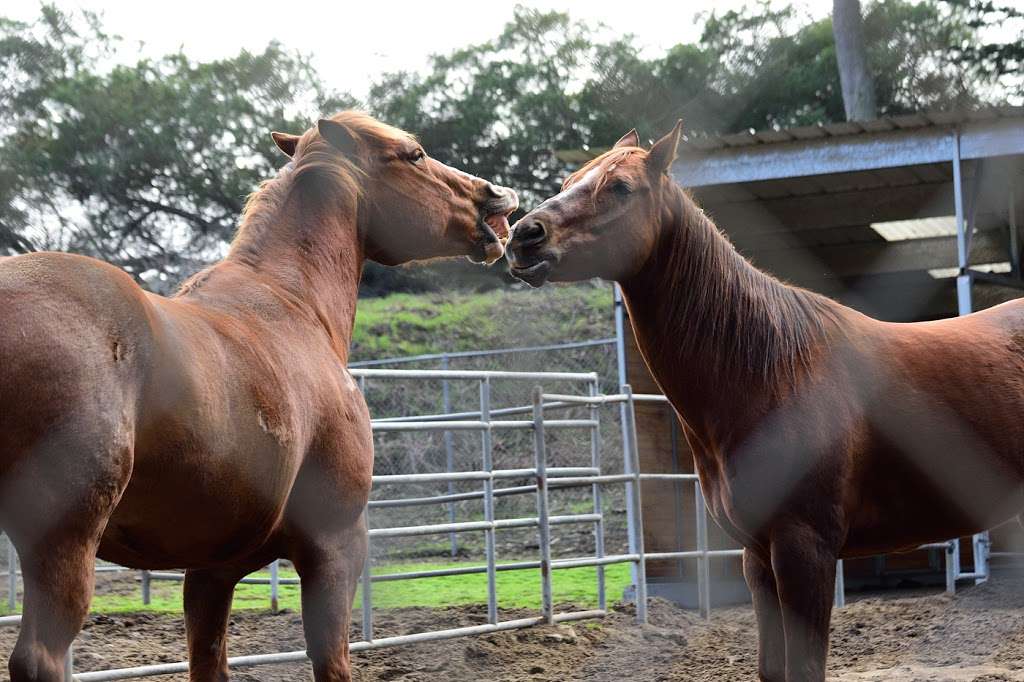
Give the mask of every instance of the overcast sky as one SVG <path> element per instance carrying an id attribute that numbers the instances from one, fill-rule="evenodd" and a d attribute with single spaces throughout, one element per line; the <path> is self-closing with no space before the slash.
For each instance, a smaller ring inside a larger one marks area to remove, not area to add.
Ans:
<path id="1" fill-rule="evenodd" d="M 649 0 L 525 1 L 484 0 L 441 2 L 400 2 L 378 1 L 306 3 L 257 0 L 238 2 L 175 0 L 168 2 L 148 2 L 137 0 L 109 0 L 105 2 L 57 0 L 55 4 L 64 9 L 86 8 L 103 13 L 105 29 L 130 41 L 143 43 L 146 54 L 161 55 L 182 48 L 190 57 L 203 60 L 233 55 L 241 48 L 260 49 L 273 39 L 313 55 L 319 72 L 328 84 L 361 96 L 374 76 L 389 70 L 424 68 L 428 56 L 495 37 L 511 17 L 516 4 L 568 12 L 575 18 L 606 24 L 617 33 L 635 35 L 638 43 L 654 54 L 680 42 L 693 42 L 699 35 L 698 13 L 714 10 L 721 12 L 753 3 L 746 0 L 691 0 L 671 2 Z M 5 0 L 0 15 L 26 20 L 38 16 L 38 0 Z M 821 17 L 830 13 L 832 0 L 797 0 L 793 4 L 810 16 Z"/>

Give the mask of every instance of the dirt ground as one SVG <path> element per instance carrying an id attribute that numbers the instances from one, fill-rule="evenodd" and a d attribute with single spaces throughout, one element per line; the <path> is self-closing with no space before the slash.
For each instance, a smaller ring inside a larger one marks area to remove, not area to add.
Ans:
<path id="1" fill-rule="evenodd" d="M 356 679 L 422 682 L 442 680 L 549 681 L 573 680 L 730 681 L 755 679 L 755 623 L 750 607 L 717 608 L 710 623 L 702 622 L 694 613 L 655 599 L 650 608 L 651 624 L 641 628 L 634 624 L 632 606 L 622 604 L 604 619 L 355 654 Z M 1007 574 L 981 586 L 963 588 L 953 598 L 929 589 L 853 597 L 833 617 L 829 679 L 838 682 L 924 681 L 989 682 L 1024 681 L 1024 576 Z M 145 614 L 92 616 L 75 645 L 76 671 L 184 660 L 184 625 L 179 617 Z M 304 648 L 299 614 L 243 612 L 233 616 L 229 644 L 232 655 L 298 650 Z M 402 609 L 376 614 L 378 636 L 485 623 L 482 606 L 445 609 Z M 311 679 L 308 665 L 254 667 L 234 674 L 233 680 L 278 682 Z M 0 656 L 6 658 L 13 646 L 16 630 L 0 629 Z M 531 614 L 505 611 L 503 620 Z M 187 679 L 183 675 L 160 678 L 176 682 Z"/>

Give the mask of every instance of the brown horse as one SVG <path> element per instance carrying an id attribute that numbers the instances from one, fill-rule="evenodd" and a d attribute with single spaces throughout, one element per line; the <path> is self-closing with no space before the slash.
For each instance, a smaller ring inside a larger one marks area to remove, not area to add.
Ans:
<path id="1" fill-rule="evenodd" d="M 274 133 L 275 142 L 293 161 L 252 196 L 227 258 L 189 280 L 170 300 L 142 291 L 127 274 L 94 259 L 53 252 L 4 259 L 0 268 L 0 524 L 11 535 L 24 564 L 24 621 L 9 667 L 13 682 L 59 682 L 67 649 L 84 621 L 91 600 L 95 556 L 137 569 L 186 568 L 184 594 L 191 681 L 206 682 L 228 680 L 225 637 L 233 589 L 241 577 L 279 557 L 292 559 L 300 577 L 307 648 L 317 682 L 351 680 L 348 634 L 352 602 L 366 549 L 364 509 L 370 491 L 373 457 L 368 407 L 345 368 L 364 258 L 394 265 L 414 259 L 459 255 L 491 261 L 502 254 L 508 214 L 517 207 L 516 193 L 431 160 L 412 136 L 356 112 L 344 112 L 299 136 Z"/>
<path id="2" fill-rule="evenodd" d="M 680 125 L 646 152 L 634 131 L 565 181 L 563 190 L 516 223 L 507 251 L 513 274 L 538 287 L 546 280 L 575 280 L 597 276 L 620 283 L 638 344 L 655 379 L 679 414 L 712 515 L 744 548 L 744 573 L 753 596 L 759 629 L 759 673 L 762 680 L 823 681 L 837 559 L 906 549 L 980 531 L 1020 513 L 1024 502 L 1024 306 L 1018 301 L 958 319 L 914 324 L 884 324 L 806 290 L 790 287 L 755 268 L 736 252 L 711 221 L 667 175 L 681 133 Z"/>

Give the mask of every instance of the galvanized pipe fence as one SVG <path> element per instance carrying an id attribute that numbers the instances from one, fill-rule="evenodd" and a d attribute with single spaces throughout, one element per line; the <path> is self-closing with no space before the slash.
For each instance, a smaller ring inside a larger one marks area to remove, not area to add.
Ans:
<path id="1" fill-rule="evenodd" d="M 708 515 L 697 475 L 640 473 L 635 414 L 637 402 L 666 402 L 663 395 L 634 394 L 627 384 L 618 394 L 602 395 L 597 373 L 352 369 L 365 394 L 367 379 L 470 381 L 479 383 L 479 411 L 373 420 L 374 434 L 409 432 L 479 432 L 482 458 L 479 470 L 373 476 L 374 486 L 467 482 L 479 483 L 482 490 L 396 499 L 371 499 L 368 515 L 376 508 L 442 505 L 465 499 L 484 500 L 484 520 L 369 529 L 369 540 L 478 532 L 484 533 L 485 564 L 373 575 L 369 550 L 362 577 L 362 641 L 350 643 L 353 652 L 606 616 L 607 592 L 604 567 L 626 563 L 636 566 L 634 584 L 637 622 L 647 622 L 646 561 L 696 559 L 699 612 L 705 618 L 711 617 L 711 560 L 742 555 L 741 549 L 709 549 Z M 373 587 L 374 583 L 470 574 L 487 574 L 487 624 L 390 637 L 376 637 L 373 618 Z M 646 553 L 643 542 L 642 481 L 692 482 L 695 491 L 696 549 Z M 540 569 L 541 605 L 540 616 L 501 621 L 496 577 L 499 572 Z M 552 592 L 552 572 L 579 567 L 596 567 L 597 609 L 556 612 Z M 625 554 L 606 554 L 602 488 L 620 483 L 626 486 L 629 545 Z M 556 467 L 548 465 L 547 435 L 550 430 L 590 430 L 590 466 Z M 600 408 L 607 405 L 620 405 L 623 410 L 623 474 L 602 472 Z M 495 469 L 493 458 L 494 433 L 512 430 L 533 431 L 533 467 L 513 469 Z M 554 559 L 551 554 L 551 529 L 562 525 L 590 524 L 595 536 L 593 555 Z M 532 527 L 538 532 L 538 559 L 498 563 L 494 534 L 501 530 Z M 72 674 L 70 654 L 67 679 L 88 682 L 130 679 L 187 672 L 187 662 L 183 662 Z M 494 410 L 491 404 L 491 388 L 494 381 L 535 382 L 531 404 Z M 580 488 L 591 491 L 592 512 L 561 515 L 550 514 L 549 490 Z M 533 494 L 536 500 L 536 516 L 502 519 L 495 518 L 495 499 L 505 496 Z M 305 661 L 305 651 L 231 657 L 231 668 Z M 271 609 L 277 608 L 279 586 L 299 583 L 297 579 L 280 577 L 277 562 L 270 566 L 270 578 L 248 576 L 242 583 L 270 585 Z M 148 601 L 153 580 L 184 581 L 184 572 L 141 572 L 143 599 Z M 18 572 L 13 545 L 8 541 L 8 606 L 14 611 Z M 953 590 L 960 575 L 951 542 L 925 546 L 947 549 L 947 571 Z M 544 393 L 543 383 L 567 383 L 584 388 L 586 393 Z M 586 409 L 587 418 L 550 418 L 548 413 L 571 408 Z M 838 565 L 836 604 L 843 604 L 842 562 Z M 18 625 L 21 616 L 0 616 L 0 625 Z M 520 485 L 497 487 L 498 482 L 516 482 Z M 527 419 L 494 419 L 521 414 Z M 128 570 L 105 565 L 105 570 Z"/>

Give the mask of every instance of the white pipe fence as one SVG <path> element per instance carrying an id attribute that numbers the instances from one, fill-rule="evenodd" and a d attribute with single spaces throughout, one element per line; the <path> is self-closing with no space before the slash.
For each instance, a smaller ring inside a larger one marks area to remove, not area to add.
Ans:
<path id="1" fill-rule="evenodd" d="M 353 652 L 604 616 L 608 605 L 604 566 L 623 563 L 633 564 L 637 622 L 647 622 L 646 561 L 697 559 L 698 606 L 702 617 L 711 617 L 711 559 L 739 556 L 742 549 L 709 549 L 707 511 L 696 474 L 640 474 L 634 406 L 638 402 L 665 402 L 661 395 L 633 394 L 628 384 L 615 395 L 601 395 L 598 376 L 592 373 L 352 369 L 365 393 L 367 379 L 473 381 L 479 384 L 480 408 L 477 412 L 435 415 L 403 421 L 389 419 L 372 421 L 374 433 L 474 431 L 481 435 L 481 469 L 474 471 L 373 476 L 374 486 L 431 483 L 480 482 L 483 490 L 434 496 L 371 501 L 367 515 L 375 508 L 449 503 L 470 499 L 483 499 L 484 520 L 369 529 L 369 540 L 473 532 L 484 532 L 485 564 L 375 575 L 371 574 L 369 552 L 362 578 L 362 641 L 350 644 Z M 392 637 L 375 638 L 373 618 L 373 583 L 482 573 L 487 575 L 487 624 Z M 641 487 L 643 480 L 690 482 L 695 486 L 696 549 L 650 553 L 644 550 Z M 496 576 L 499 571 L 541 569 L 541 616 L 505 621 L 499 619 Z M 598 609 L 556 614 L 552 594 L 552 571 L 596 566 Z M 626 554 L 605 555 L 602 486 L 625 483 L 630 544 Z M 552 429 L 587 429 L 590 433 L 590 467 L 548 467 L 546 432 Z M 497 380 L 569 383 L 586 388 L 586 394 L 545 393 L 539 385 L 534 388 L 531 405 L 491 410 L 491 385 Z M 623 474 L 602 474 L 600 407 L 613 404 L 623 406 Z M 494 469 L 493 434 L 507 430 L 532 430 L 535 465 L 531 468 Z M 587 524 L 593 526 L 595 541 L 593 556 L 553 559 L 551 555 L 551 527 L 569 524 Z M 539 552 L 538 560 L 497 563 L 495 532 L 515 528 L 537 528 Z M 140 678 L 188 671 L 186 662 L 72 674 L 69 655 L 68 680 L 91 682 Z M 569 487 L 589 488 L 593 503 L 591 513 L 551 515 L 547 493 Z M 495 499 L 503 495 L 536 495 L 536 517 L 495 519 Z M 229 667 L 236 668 L 307 660 L 304 650 L 230 658 Z M 242 583 L 270 585 L 271 609 L 278 609 L 279 586 L 298 584 L 298 579 L 280 577 L 277 561 L 270 566 L 270 578 L 248 576 Z M 925 546 L 946 548 L 947 588 L 953 591 L 956 579 L 975 576 L 960 573 L 954 541 Z M 143 602 L 149 603 L 152 581 L 183 581 L 184 572 L 141 572 Z M 12 543 L 8 543 L 8 589 L 10 610 L 14 611 L 18 571 Z M 574 407 L 587 409 L 589 419 L 548 419 L 544 413 Z M 836 590 L 836 604 L 843 604 L 842 565 L 840 561 Z M 0 626 L 19 624 L 20 615 L 0 617 Z M 498 481 L 529 481 L 526 485 L 497 488 Z M 497 420 L 491 417 L 526 414 L 529 420 Z"/>

